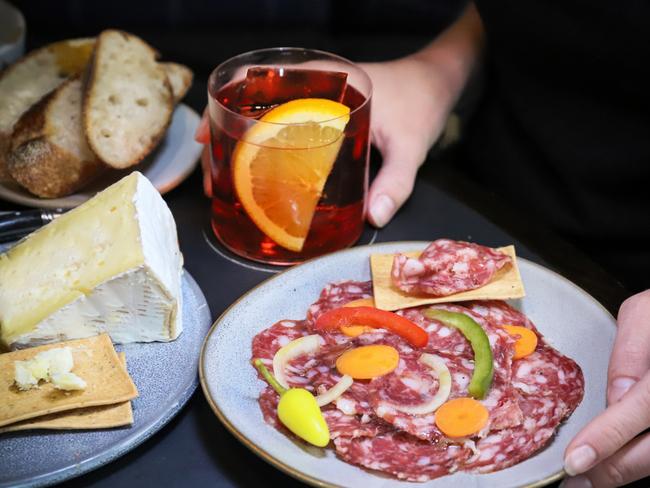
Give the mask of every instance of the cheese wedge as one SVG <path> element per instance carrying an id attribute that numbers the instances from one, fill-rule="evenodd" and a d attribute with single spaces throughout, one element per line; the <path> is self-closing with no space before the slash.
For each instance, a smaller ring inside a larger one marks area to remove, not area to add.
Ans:
<path id="1" fill-rule="evenodd" d="M 182 263 L 173 216 L 159 193 L 141 173 L 133 172 L 79 207 L 68 212 L 32 234 L 0 257 L 0 339 L 5 346 L 13 349 L 72 339 L 84 338 L 106 332 L 115 343 L 166 341 L 175 339 L 181 332 L 181 283 Z"/>

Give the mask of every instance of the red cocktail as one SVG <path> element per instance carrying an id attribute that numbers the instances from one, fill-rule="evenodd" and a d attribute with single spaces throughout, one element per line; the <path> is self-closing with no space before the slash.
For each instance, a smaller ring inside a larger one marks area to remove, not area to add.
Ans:
<path id="1" fill-rule="evenodd" d="M 213 196 L 212 205 L 212 227 L 219 240 L 233 252 L 254 260 L 276 264 L 290 264 L 352 245 L 360 236 L 363 229 L 369 149 L 370 81 L 361 70 L 348 61 L 326 53 L 301 49 L 283 48 L 251 52 L 226 61 L 214 71 L 209 80 L 209 100 L 211 135 Z"/>

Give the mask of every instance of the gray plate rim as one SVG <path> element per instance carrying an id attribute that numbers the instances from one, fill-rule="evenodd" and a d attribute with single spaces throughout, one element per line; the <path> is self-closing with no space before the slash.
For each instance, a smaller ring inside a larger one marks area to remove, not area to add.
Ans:
<path id="1" fill-rule="evenodd" d="M 137 447 L 153 436 L 181 411 L 199 385 L 199 378 L 195 375 L 193 380 L 176 399 L 167 410 L 162 412 L 162 415 L 139 435 L 124 440 L 113 447 L 86 459 L 79 463 L 73 463 L 59 470 L 44 474 L 37 477 L 7 486 L 18 487 L 36 487 L 47 486 L 65 481 L 82 475 L 106 465 L 124 455 Z M 192 292 L 206 308 L 206 313 L 210 316 L 209 306 L 201 289 L 196 281 L 185 268 L 182 279 Z"/>
<path id="2" fill-rule="evenodd" d="M 338 485 L 323 481 L 279 460 L 263 449 L 258 446 L 237 429 L 220 409 L 210 394 L 205 371 L 205 353 L 209 340 L 221 321 L 228 315 L 230 311 L 248 296 L 261 287 L 289 272 L 315 261 L 329 259 L 334 255 L 356 252 L 360 249 L 366 249 L 393 245 L 416 246 L 426 246 L 431 241 L 389 241 L 344 249 L 327 255 L 314 258 L 280 272 L 262 281 L 242 295 L 221 313 L 211 326 L 203 342 L 201 349 L 199 361 L 199 379 L 204 395 L 214 414 L 219 420 L 235 438 L 260 458 L 291 477 L 309 485 L 320 488 L 345 488 Z M 517 255 L 518 260 L 539 269 L 552 274 L 557 278 L 569 284 L 599 307 L 615 322 L 615 318 L 606 308 L 586 291 L 556 271 Z M 524 485 L 520 488 L 540 488 L 562 479 L 566 474 L 563 469 L 533 483 Z"/>

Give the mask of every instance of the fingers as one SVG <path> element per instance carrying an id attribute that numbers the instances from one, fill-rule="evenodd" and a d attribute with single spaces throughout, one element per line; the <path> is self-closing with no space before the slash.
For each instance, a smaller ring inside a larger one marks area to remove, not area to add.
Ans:
<path id="1" fill-rule="evenodd" d="M 388 223 L 397 211 L 404 203 L 412 192 L 417 172 L 426 155 L 426 150 L 417 150 L 417 144 L 410 144 L 405 139 L 398 142 L 387 143 L 387 147 L 382 147 L 380 141 L 376 141 L 383 156 L 383 162 L 382 167 L 372 184 L 369 193 L 369 206 L 368 219 L 375 226 L 382 227 Z"/>
<path id="2" fill-rule="evenodd" d="M 589 423 L 574 439 L 567 448 L 564 463 L 566 472 L 570 475 L 574 475 L 584 473 L 600 462 L 610 457 L 637 435 L 650 426 L 650 373 L 646 373 L 646 375 L 634 385 L 620 401 L 609 406 L 604 412 Z"/>
<path id="3" fill-rule="evenodd" d="M 204 194 L 208 197 L 212 197 L 212 190 L 211 167 L 211 157 L 208 144 L 203 149 L 201 156 L 201 163 L 202 167 L 203 177 Z"/>
<path id="4" fill-rule="evenodd" d="M 568 478 L 562 483 L 562 488 L 604 488 L 617 487 L 650 476 L 650 434 L 646 434 L 632 441 L 619 451 L 582 475 L 574 478 Z"/>
<path id="5" fill-rule="evenodd" d="M 200 122 L 195 133 L 194 137 L 196 141 L 202 144 L 208 144 L 210 141 L 210 133 L 208 116 L 207 111 L 207 106 L 204 111 Z"/>
<path id="6" fill-rule="evenodd" d="M 650 290 L 628 298 L 621 306 L 618 316 L 618 329 L 614 346 L 610 361 L 608 373 L 608 403 L 612 404 L 617 402 L 633 384 L 637 382 L 650 368 Z"/>

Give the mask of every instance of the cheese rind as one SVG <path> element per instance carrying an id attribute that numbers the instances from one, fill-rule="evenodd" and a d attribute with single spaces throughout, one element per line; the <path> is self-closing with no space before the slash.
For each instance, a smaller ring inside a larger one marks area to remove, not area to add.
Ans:
<path id="1" fill-rule="evenodd" d="M 172 214 L 159 193 L 142 174 L 134 172 L 100 193 L 92 199 L 32 234 L 5 254 L 0 256 L 0 336 L 6 347 L 17 348 L 91 336 L 105 332 L 117 343 L 174 340 L 182 330 L 180 311 L 182 261 Z"/>

